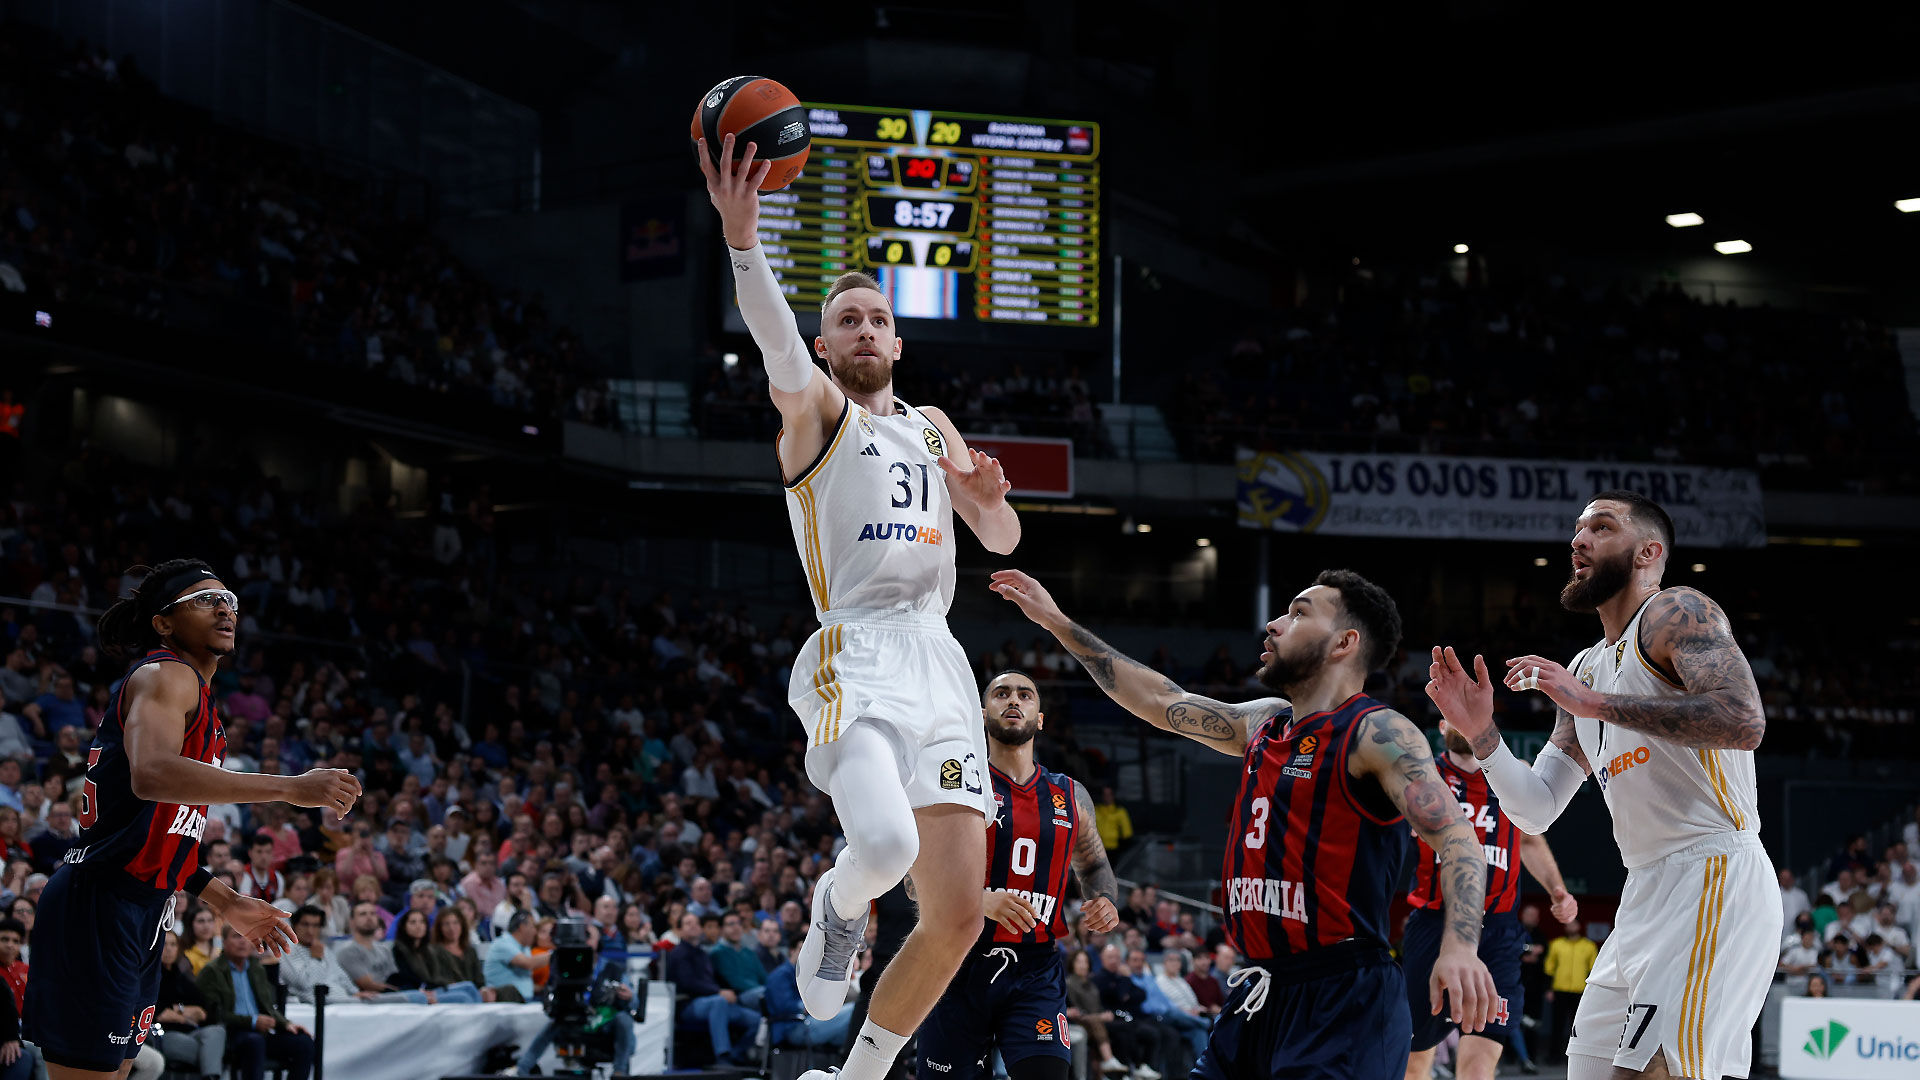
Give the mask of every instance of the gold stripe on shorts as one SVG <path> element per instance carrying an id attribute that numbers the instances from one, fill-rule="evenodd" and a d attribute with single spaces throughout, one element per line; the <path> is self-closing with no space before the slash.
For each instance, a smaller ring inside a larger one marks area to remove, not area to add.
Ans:
<path id="1" fill-rule="evenodd" d="M 1699 1076 L 1704 1045 L 1702 1029 L 1719 922 L 1724 909 L 1724 887 L 1727 856 L 1708 857 L 1704 866 L 1702 891 L 1696 913 L 1696 930 L 1685 991 L 1683 995 L 1676 1051 L 1680 1059 L 1682 1073 L 1688 1076 Z"/>
<path id="2" fill-rule="evenodd" d="M 817 714 L 813 745 L 819 746 L 838 738 L 842 694 L 832 663 L 844 644 L 844 625 L 835 625 L 826 628 L 821 637 L 821 657 L 813 679 L 814 689 L 824 701 Z"/>

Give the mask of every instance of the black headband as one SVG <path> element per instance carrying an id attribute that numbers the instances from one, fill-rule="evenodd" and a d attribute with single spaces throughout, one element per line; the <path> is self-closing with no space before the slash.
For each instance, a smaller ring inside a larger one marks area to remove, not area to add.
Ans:
<path id="1" fill-rule="evenodd" d="M 142 600 L 151 614 L 157 614 L 172 603 L 178 594 L 191 585 L 206 579 L 219 579 L 210 567 L 203 564 L 196 564 L 176 571 L 160 582 L 150 582 L 141 589 Z"/>

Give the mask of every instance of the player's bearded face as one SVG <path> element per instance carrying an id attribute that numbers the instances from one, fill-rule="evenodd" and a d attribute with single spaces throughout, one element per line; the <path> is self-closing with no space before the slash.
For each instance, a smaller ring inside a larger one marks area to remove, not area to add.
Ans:
<path id="1" fill-rule="evenodd" d="M 1327 665 L 1332 646 L 1332 634 L 1324 634 L 1314 639 L 1300 629 L 1294 629 L 1272 645 L 1271 657 L 1258 672 L 1258 680 L 1269 689 L 1290 695 L 1293 688 L 1309 682 Z"/>
<path id="2" fill-rule="evenodd" d="M 1575 570 L 1563 588 L 1561 595 L 1561 604 L 1567 611 L 1584 614 L 1590 614 L 1630 584 L 1632 575 L 1633 549 L 1628 548 L 1608 555 L 1595 554 L 1584 578 Z"/>
<path id="3" fill-rule="evenodd" d="M 872 394 L 884 390 L 892 381 L 892 369 L 898 346 L 890 308 L 881 294 L 869 289 L 850 289 L 838 299 L 822 326 L 821 337 L 830 371 L 837 382 L 847 391 L 858 394 Z"/>
<path id="4" fill-rule="evenodd" d="M 1452 752 L 1460 755 L 1473 756 L 1473 749 L 1471 744 L 1464 735 L 1450 725 L 1444 725 L 1443 730 L 1443 736 L 1446 747 Z"/>
<path id="5" fill-rule="evenodd" d="M 1010 747 L 1017 747 L 1031 742 L 1037 735 L 1039 722 L 1037 716 L 1029 716 L 1019 719 L 1013 719 L 997 716 L 988 724 L 988 733 L 995 741 Z"/>

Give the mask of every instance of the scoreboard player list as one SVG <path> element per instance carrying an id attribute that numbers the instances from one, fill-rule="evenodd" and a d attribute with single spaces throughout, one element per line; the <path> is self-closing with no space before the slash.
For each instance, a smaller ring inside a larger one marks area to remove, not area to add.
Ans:
<path id="1" fill-rule="evenodd" d="M 759 237 L 787 299 L 797 312 L 815 312 L 835 278 L 853 269 L 875 274 L 900 317 L 1046 326 L 1097 326 L 1100 320 L 1099 133 L 1098 124 L 859 106 L 808 105 L 813 148 L 803 175 L 785 190 L 763 194 Z"/>

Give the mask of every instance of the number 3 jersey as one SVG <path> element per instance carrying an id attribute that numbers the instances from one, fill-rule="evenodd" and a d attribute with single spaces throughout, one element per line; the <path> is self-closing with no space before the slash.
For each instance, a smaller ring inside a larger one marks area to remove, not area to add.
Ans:
<path id="1" fill-rule="evenodd" d="M 1461 769 L 1444 750 L 1436 759 L 1437 773 L 1452 791 L 1467 822 L 1480 834 L 1488 869 L 1485 912 L 1502 914 L 1516 908 L 1520 865 L 1519 859 L 1520 831 L 1501 811 L 1498 796 L 1492 791 L 1480 769 Z M 1407 899 L 1413 907 L 1434 910 L 1443 909 L 1445 900 L 1437 853 L 1416 835 L 1417 853 L 1415 884 Z"/>
<path id="2" fill-rule="evenodd" d="M 1353 738 L 1363 717 L 1387 706 L 1358 693 L 1334 710 L 1295 718 L 1289 706 L 1262 724 L 1250 738 L 1223 867 L 1225 924 L 1229 939 L 1254 963 L 1268 964 L 1350 941 L 1387 947 L 1389 910 L 1407 843 L 1402 816 L 1373 779 L 1356 779 L 1347 773 Z"/>
<path id="3" fill-rule="evenodd" d="M 136 797 L 131 784 L 130 760 L 126 750 L 127 682 L 138 669 L 154 663 L 187 663 L 167 649 L 155 649 L 133 664 L 112 691 L 108 708 L 89 751 L 83 787 L 80 843 L 66 854 L 66 863 L 117 868 L 162 896 L 182 888 L 187 877 L 200 866 L 199 848 L 206 826 L 207 806 L 156 802 Z M 197 707 L 186 715 L 180 755 L 217 767 L 222 764 L 227 741 L 212 704 L 210 686 L 201 678 Z"/>
<path id="4" fill-rule="evenodd" d="M 876 417 L 849 399 L 819 456 L 804 472 L 786 481 L 786 503 L 817 617 L 833 609 L 890 609 L 945 616 L 951 604 L 955 586 L 955 550 L 952 535 L 952 507 L 938 459 L 949 452 L 939 428 L 920 410 L 896 400 L 894 414 Z"/>

